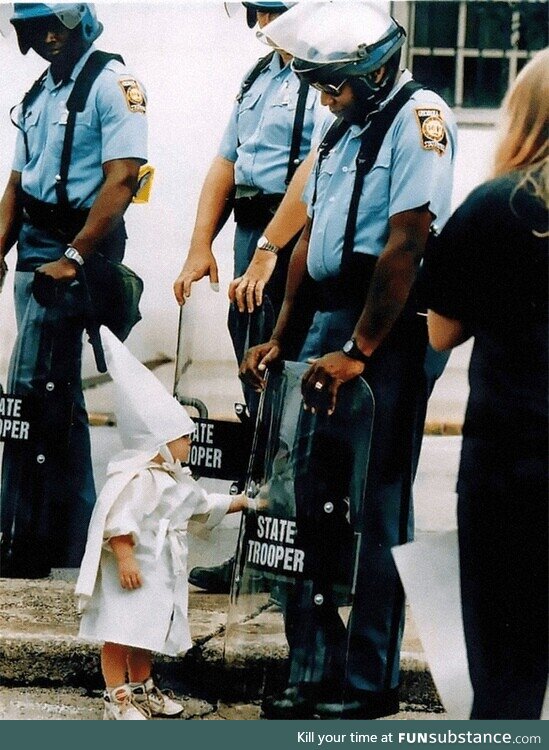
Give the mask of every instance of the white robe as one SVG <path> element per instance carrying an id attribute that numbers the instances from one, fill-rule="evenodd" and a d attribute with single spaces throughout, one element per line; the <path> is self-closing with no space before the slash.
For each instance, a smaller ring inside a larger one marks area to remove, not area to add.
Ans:
<path id="1" fill-rule="evenodd" d="M 109 464 L 107 481 L 97 501 L 89 527 L 87 545 L 75 591 L 82 614 L 79 637 L 87 641 L 119 643 L 173 656 L 186 652 L 192 645 L 188 620 L 187 545 L 187 526 L 190 519 L 204 523 L 206 528 L 212 528 L 222 520 L 233 498 L 227 495 L 206 494 L 192 478 L 188 470 L 143 460 L 143 454 L 130 455 L 123 460 Z M 134 552 L 142 574 L 142 586 L 134 590 L 123 589 L 120 584 L 116 559 L 108 543 L 110 537 L 131 534 L 135 543 Z"/>

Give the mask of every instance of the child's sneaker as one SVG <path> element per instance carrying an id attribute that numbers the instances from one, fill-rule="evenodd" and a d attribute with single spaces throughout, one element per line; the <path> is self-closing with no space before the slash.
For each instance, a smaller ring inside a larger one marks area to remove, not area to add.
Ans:
<path id="1" fill-rule="evenodd" d="M 161 692 L 159 688 L 155 685 L 153 679 L 149 678 L 145 682 L 139 683 L 130 683 L 133 699 L 137 706 L 142 707 L 149 711 L 152 716 L 174 717 L 183 712 L 183 705 L 175 700 L 167 694 Z"/>
<path id="2" fill-rule="evenodd" d="M 146 706 L 139 706 L 133 697 L 132 691 L 128 685 L 123 685 L 109 690 L 105 690 L 103 694 L 104 706 L 103 720 L 145 720 L 151 718 Z"/>

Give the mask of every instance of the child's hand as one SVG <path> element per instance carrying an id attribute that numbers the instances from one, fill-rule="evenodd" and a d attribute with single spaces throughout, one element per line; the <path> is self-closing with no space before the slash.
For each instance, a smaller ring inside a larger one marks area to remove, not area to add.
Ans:
<path id="1" fill-rule="evenodd" d="M 140 568 L 132 552 L 131 554 L 118 560 L 118 564 L 119 578 L 122 588 L 132 590 L 141 587 L 142 583 Z"/>
<path id="2" fill-rule="evenodd" d="M 239 512 L 248 509 L 256 511 L 262 510 L 267 508 L 269 504 L 267 498 L 250 498 L 244 492 L 234 497 L 229 507 L 228 513 Z"/>
<path id="3" fill-rule="evenodd" d="M 133 551 L 133 539 L 131 535 L 124 535 L 111 537 L 109 541 L 117 562 L 119 574 L 119 578 L 122 588 L 130 590 L 139 588 L 142 584 L 141 572 Z"/>

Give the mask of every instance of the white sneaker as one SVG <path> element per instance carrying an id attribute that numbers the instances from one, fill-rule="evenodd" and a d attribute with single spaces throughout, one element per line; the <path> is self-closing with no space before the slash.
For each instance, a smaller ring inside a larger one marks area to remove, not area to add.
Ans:
<path id="1" fill-rule="evenodd" d="M 162 692 L 154 683 L 153 679 L 149 678 L 145 682 L 139 683 L 130 683 L 133 700 L 137 706 L 145 708 L 153 716 L 173 717 L 179 715 L 183 710 L 184 706 L 167 694 Z"/>
<path id="2" fill-rule="evenodd" d="M 129 685 L 123 685 L 109 690 L 105 690 L 103 695 L 104 707 L 103 720 L 145 720 L 151 718 L 146 706 L 138 706 L 134 699 Z"/>

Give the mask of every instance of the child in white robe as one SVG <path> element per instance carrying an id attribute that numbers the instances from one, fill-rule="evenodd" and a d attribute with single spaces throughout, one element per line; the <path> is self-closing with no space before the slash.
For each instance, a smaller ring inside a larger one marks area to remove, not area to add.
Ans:
<path id="1" fill-rule="evenodd" d="M 101 328 L 101 335 L 109 371 L 115 386 L 117 421 L 125 449 L 109 463 L 106 483 L 97 501 L 89 527 L 87 545 L 75 591 L 82 614 L 79 636 L 84 640 L 102 643 L 101 666 L 105 683 L 103 719 L 145 719 L 151 716 L 176 716 L 184 707 L 158 689 L 152 678 L 152 651 L 173 656 L 185 653 L 192 645 L 187 614 L 188 596 L 187 569 L 187 524 L 191 519 L 211 528 L 221 521 L 226 512 L 242 511 L 249 504 L 245 496 L 206 494 L 181 463 L 188 461 L 194 424 L 183 407 L 166 391 L 158 380 L 107 329 Z"/>

